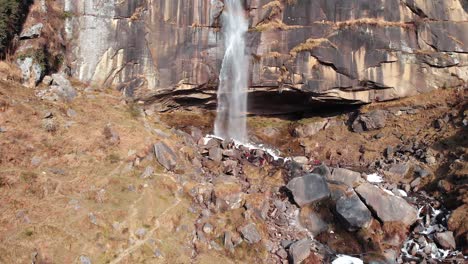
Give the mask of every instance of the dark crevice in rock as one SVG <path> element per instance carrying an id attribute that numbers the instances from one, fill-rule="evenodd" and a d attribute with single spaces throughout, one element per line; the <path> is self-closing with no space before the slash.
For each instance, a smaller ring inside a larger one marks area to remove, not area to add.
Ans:
<path id="1" fill-rule="evenodd" d="M 415 3 L 408 3 L 408 1 L 403 1 L 403 2 L 413 13 L 421 18 L 428 18 L 428 16 L 424 13 L 425 12 L 418 7 L 417 7 Z"/>
<path id="2" fill-rule="evenodd" d="M 372 207 L 368 205 L 364 198 L 356 191 L 356 188 L 353 188 L 353 189 L 357 196 L 369 210 L 371 213 L 374 219 L 378 220 L 381 225 L 383 225 L 384 222 L 379 218 L 376 211 L 374 211 Z"/>

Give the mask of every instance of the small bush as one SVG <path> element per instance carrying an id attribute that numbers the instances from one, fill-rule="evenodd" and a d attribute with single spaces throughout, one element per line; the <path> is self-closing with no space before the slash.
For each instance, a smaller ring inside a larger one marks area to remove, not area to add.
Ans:
<path id="1" fill-rule="evenodd" d="M 121 159 L 119 155 L 115 153 L 111 153 L 113 154 L 110 154 L 107 158 L 108 161 L 112 163 L 118 163 Z"/>
<path id="2" fill-rule="evenodd" d="M 131 102 L 127 104 L 129 105 L 128 106 L 127 110 L 131 117 L 134 118 L 138 118 L 140 116 L 141 112 L 140 108 L 136 103 L 132 102 Z"/>

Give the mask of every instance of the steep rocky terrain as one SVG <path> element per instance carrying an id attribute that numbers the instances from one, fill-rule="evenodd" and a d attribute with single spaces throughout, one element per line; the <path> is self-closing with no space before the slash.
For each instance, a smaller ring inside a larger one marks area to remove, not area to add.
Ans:
<path id="1" fill-rule="evenodd" d="M 298 121 L 271 117 L 251 117 L 248 124 L 252 139 L 280 148 L 287 159 L 276 158 L 264 150 L 235 145 L 231 142 L 205 138 L 202 130 L 211 131 L 212 115 L 201 109 L 190 112 L 182 111 L 159 114 L 142 103 L 125 101 L 116 90 L 95 89 L 76 81 L 68 82 L 53 74 L 52 85 L 41 84 L 35 89 L 26 88 L 15 81 L 0 81 L 0 165 L 1 229 L 0 263 L 212 263 L 221 261 L 231 263 L 329 263 L 345 254 L 374 263 L 419 263 L 423 260 L 431 262 L 463 263 L 466 252 L 467 100 L 466 90 L 446 89 L 398 101 L 370 105 L 349 113 L 309 117 Z M 8 65 L 2 63 L 2 72 L 10 79 L 20 79 Z"/>

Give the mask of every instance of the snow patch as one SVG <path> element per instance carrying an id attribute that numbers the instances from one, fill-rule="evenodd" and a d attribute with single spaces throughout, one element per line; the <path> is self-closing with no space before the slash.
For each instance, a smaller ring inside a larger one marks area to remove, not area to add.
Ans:
<path id="1" fill-rule="evenodd" d="M 367 181 L 373 183 L 382 183 L 383 181 L 382 175 L 381 177 L 380 175 L 376 173 L 372 173 L 372 174 L 367 175 Z"/>
<path id="2" fill-rule="evenodd" d="M 363 264 L 363 262 L 361 259 L 352 257 L 351 256 L 343 255 L 338 255 L 338 258 L 333 261 L 332 264 Z"/>
<path id="3" fill-rule="evenodd" d="M 237 140 L 233 140 L 235 147 L 237 148 L 241 146 L 245 147 L 250 150 L 254 150 L 256 149 L 261 150 L 270 155 L 274 160 L 283 159 L 286 161 L 290 160 L 292 158 L 283 158 L 278 150 L 271 149 L 266 147 L 262 144 L 256 145 L 252 143 L 246 142 L 248 143 L 241 142 Z M 206 145 L 210 139 L 215 139 L 223 141 L 224 139 L 220 137 L 213 135 L 208 135 L 204 137 L 203 142 Z"/>

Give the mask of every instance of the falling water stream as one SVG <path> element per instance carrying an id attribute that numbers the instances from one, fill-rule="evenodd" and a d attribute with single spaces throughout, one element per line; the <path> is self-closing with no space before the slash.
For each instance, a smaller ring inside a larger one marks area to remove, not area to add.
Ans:
<path id="1" fill-rule="evenodd" d="M 225 46 L 225 54 L 223 60 L 219 79 L 217 115 L 215 122 L 215 135 L 222 138 L 228 138 L 235 139 L 242 142 L 246 142 L 247 138 L 246 118 L 247 104 L 247 87 L 248 59 L 245 53 L 246 46 L 245 39 L 245 34 L 248 29 L 248 23 L 245 11 L 240 0 L 225 0 L 225 8 L 222 15 L 223 31 Z"/>

